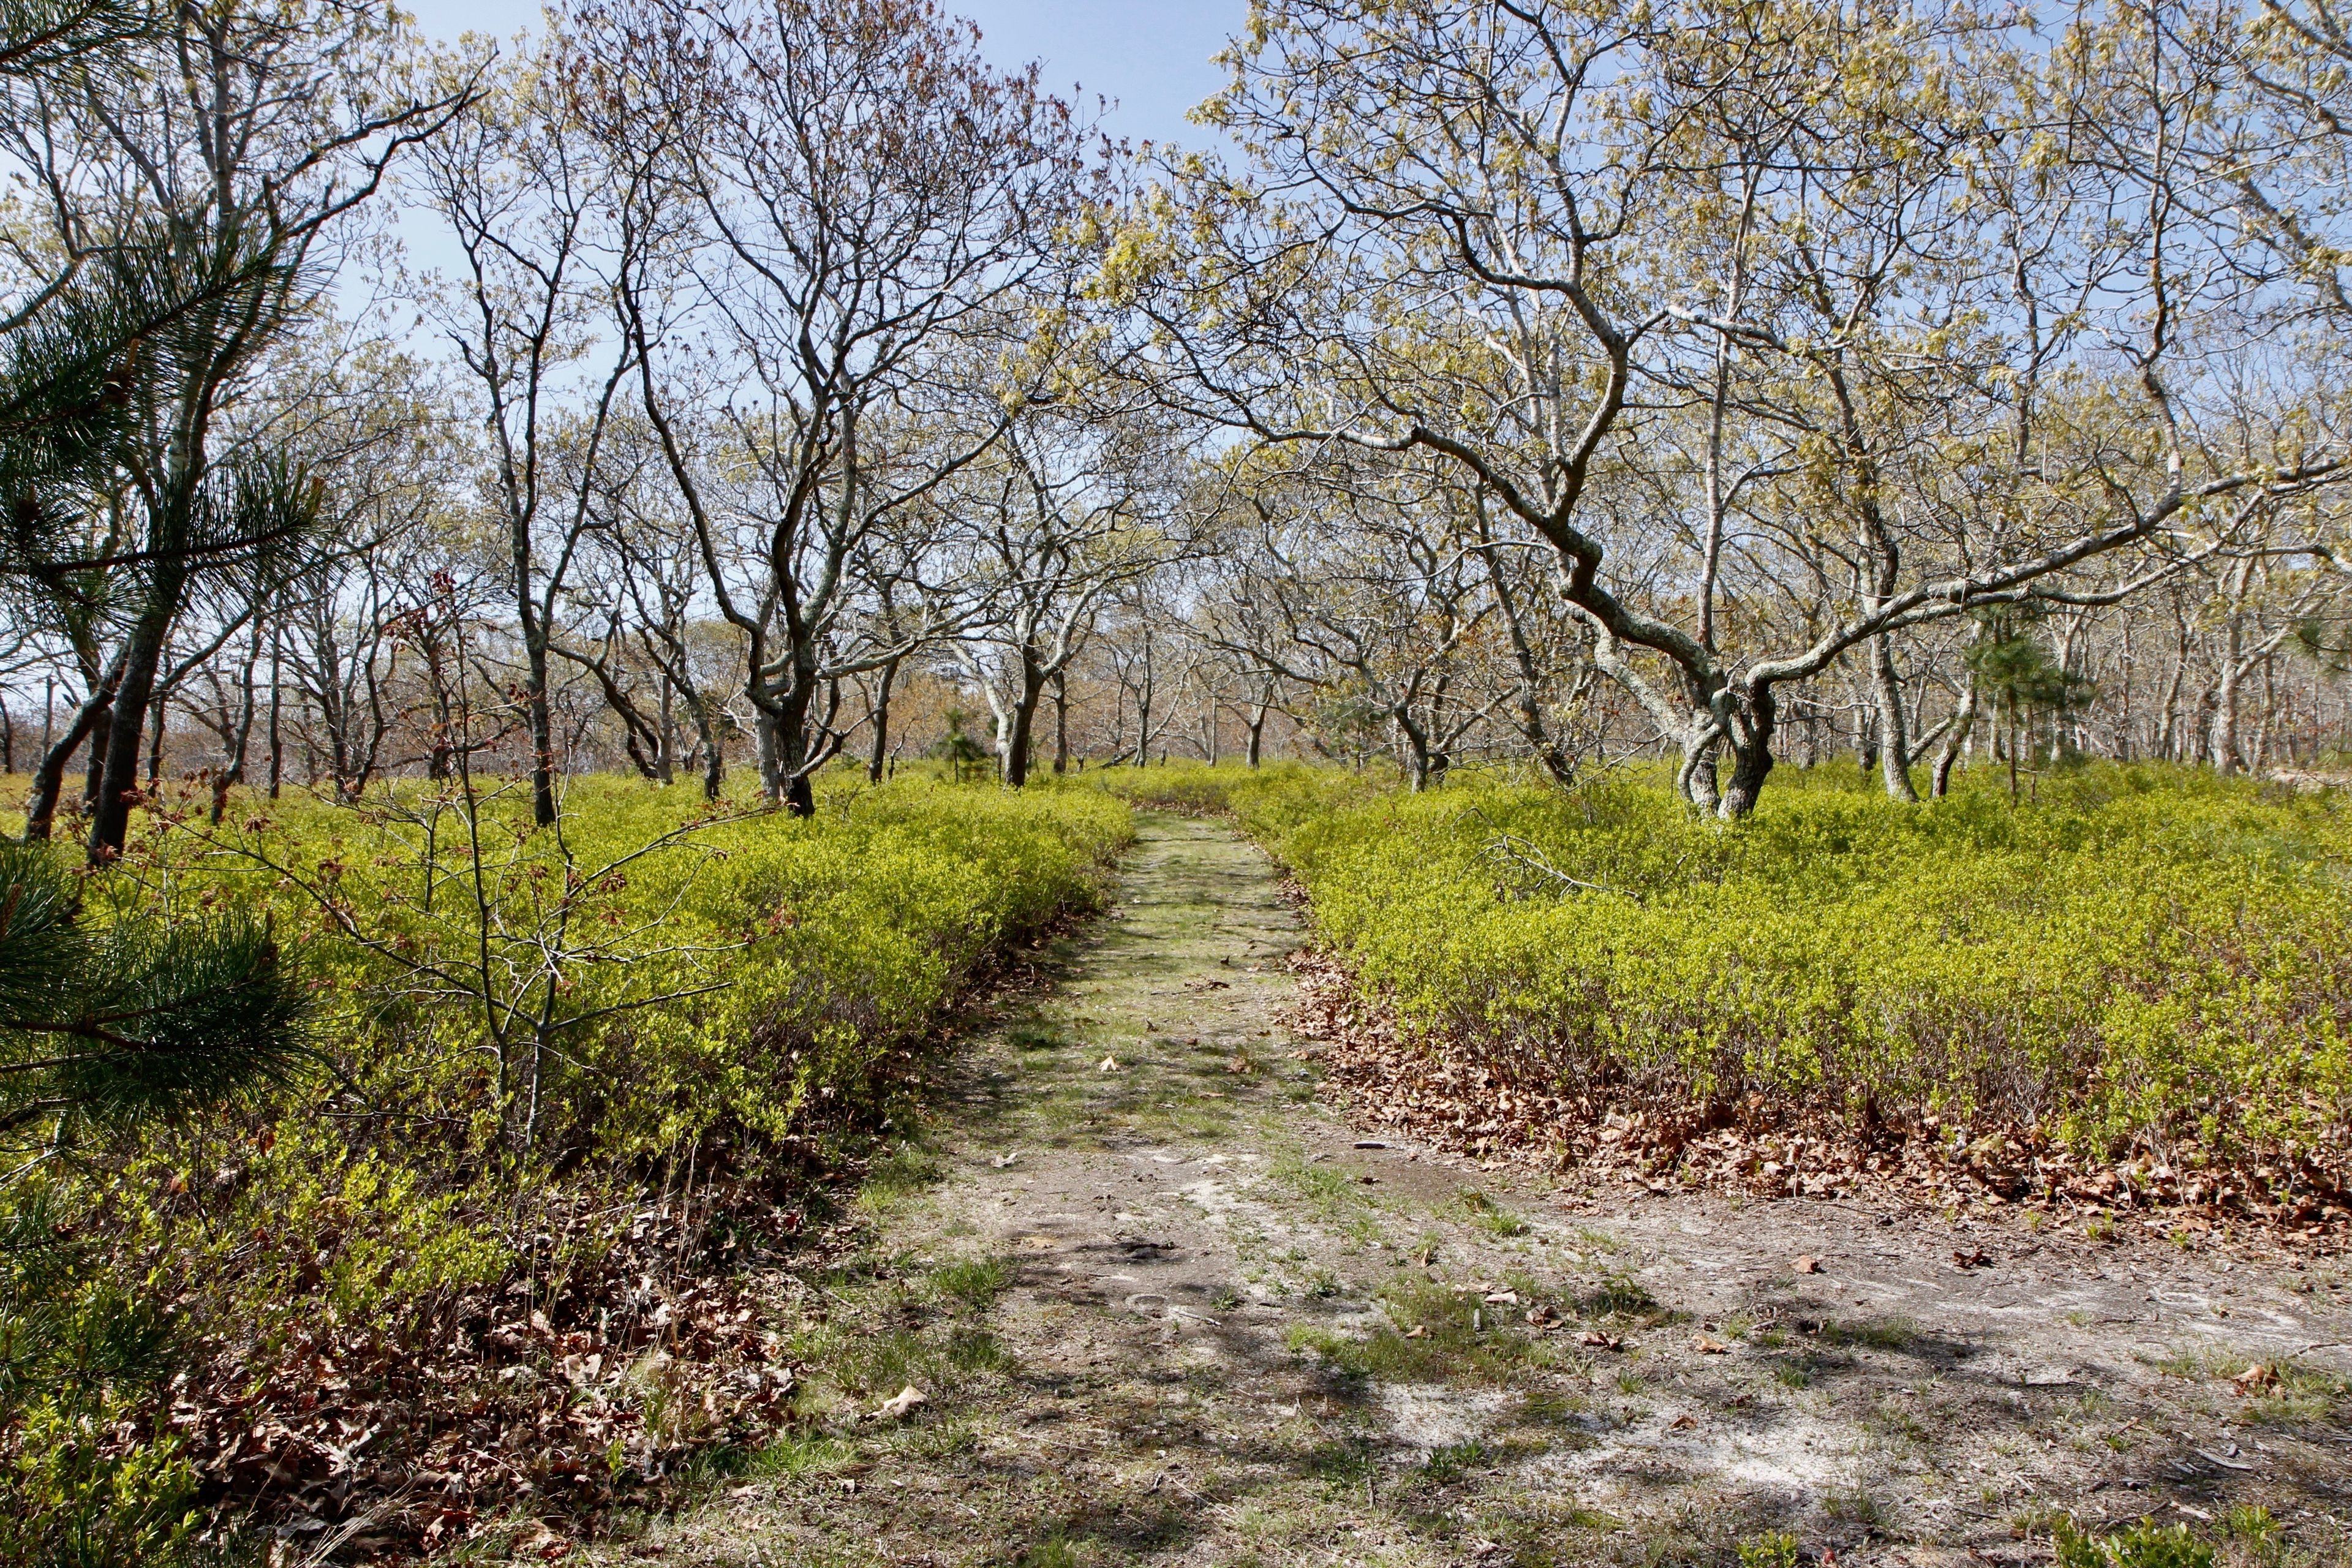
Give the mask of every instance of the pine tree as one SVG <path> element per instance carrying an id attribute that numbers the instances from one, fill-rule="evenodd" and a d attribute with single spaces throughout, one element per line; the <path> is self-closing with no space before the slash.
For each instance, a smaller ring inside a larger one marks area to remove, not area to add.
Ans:
<path id="1" fill-rule="evenodd" d="M 1981 614 L 1982 633 L 1965 658 L 1979 689 L 1991 697 L 2004 727 L 2010 792 L 2012 803 L 2018 796 L 2018 758 L 2022 723 L 2037 717 L 2057 718 L 2089 702 L 2095 695 L 2095 685 L 2056 661 L 2036 630 L 2042 614 L 2038 606 L 2029 604 L 1990 610 Z"/>
<path id="2" fill-rule="evenodd" d="M 258 591 L 317 527 L 319 488 L 284 455 L 262 451 L 215 468 L 188 499 L 163 553 L 151 541 L 120 541 L 100 523 L 119 494 L 141 430 L 177 398 L 184 368 L 205 363 L 224 338 L 247 331 L 255 301 L 283 294 L 287 270 L 266 252 L 240 251 L 233 239 L 204 249 L 159 230 L 58 258 L 55 272 L 0 321 L 0 599 L 30 624 L 68 639 L 153 600 L 162 580 L 195 572 L 246 576 L 245 590 Z M 218 1102 L 283 1075 L 299 1059 L 306 991 L 265 924 L 246 917 L 190 923 L 135 915 L 107 922 L 85 918 L 79 880 L 44 843 L 0 847 L 0 1136 L 86 1121 L 112 1125 Z M 12 94 L 27 84 L 125 68 L 120 50 L 152 33 L 159 14 L 139 0 L 13 0 L 0 17 L 0 78 Z M 47 829 L 37 780 L 27 838 Z"/>

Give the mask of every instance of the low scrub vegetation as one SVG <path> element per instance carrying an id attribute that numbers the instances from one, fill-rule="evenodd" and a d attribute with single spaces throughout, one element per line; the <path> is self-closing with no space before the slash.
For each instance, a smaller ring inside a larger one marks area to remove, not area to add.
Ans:
<path id="1" fill-rule="evenodd" d="M 453 1545 L 530 1520 L 651 1496 L 787 1418 L 794 1394 L 791 1353 L 761 1331 L 735 1265 L 758 1247 L 822 1228 L 823 1193 L 805 1178 L 859 1160 L 908 1114 L 924 1041 L 947 1005 L 1016 947 L 1093 902 L 1127 830 L 1125 807 L 1094 792 L 835 786 L 805 820 L 605 779 L 573 784 L 555 829 L 532 832 L 529 792 L 407 784 L 353 805 L 236 798 L 220 825 L 163 806 L 137 821 L 122 865 L 88 883 L 83 919 L 195 920 L 224 903 L 263 920 L 313 992 L 303 1068 L 233 1110 L 115 1128 L 54 1117 L 5 1192 L 11 1243 L 0 1258 L 0 1560 L 155 1563 L 256 1523 L 345 1541 Z"/>
<path id="2" fill-rule="evenodd" d="M 1902 805 L 1864 788 L 1849 769 L 1791 774 L 1749 821 L 1727 827 L 1700 819 L 1639 770 L 1591 779 L 1567 793 L 1478 779 L 1418 795 L 1309 769 L 1129 773 L 1111 787 L 1153 804 L 1232 810 L 1289 866 L 1311 899 L 1319 929 L 1363 994 L 1383 999 L 1412 1037 L 1465 1055 L 1489 1074 L 1481 1093 L 1538 1131 L 1643 1111 L 1688 1139 L 1716 1125 L 1818 1111 L 1863 1139 L 1924 1139 L 1956 1156 L 2200 1201 L 2236 1197 L 2305 1221 L 2325 1216 L 2352 1174 L 2352 818 L 2340 794 L 2298 795 L 2181 769 L 2097 765 L 2041 780 L 2033 801 L 2011 803 L 2003 779 L 1963 775 L 1948 799 Z"/>

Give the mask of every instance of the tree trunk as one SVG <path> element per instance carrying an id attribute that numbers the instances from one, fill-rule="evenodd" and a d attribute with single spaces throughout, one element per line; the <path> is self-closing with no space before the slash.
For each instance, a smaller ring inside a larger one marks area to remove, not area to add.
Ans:
<path id="1" fill-rule="evenodd" d="M 45 841 L 50 837 L 55 812 L 61 795 L 63 778 L 75 754 L 94 734 L 101 734 L 110 712 L 111 688 L 103 683 L 81 706 L 64 735 L 47 750 L 36 768 L 26 805 L 26 842 Z M 93 742 L 93 755 L 103 742 Z"/>
<path id="2" fill-rule="evenodd" d="M 2257 775 L 2263 774 L 2270 758 L 2272 732 L 2277 719 L 2277 699 L 2273 662 L 2266 658 L 2261 662 L 2263 676 L 2261 709 L 2253 732 L 2248 763 L 2251 771 Z"/>
<path id="3" fill-rule="evenodd" d="M 761 706 L 758 730 L 763 787 L 771 803 L 782 805 L 792 816 L 805 817 L 814 814 L 808 741 L 810 710 L 817 692 L 814 672 L 804 672 L 792 686 L 771 698 L 773 707 Z"/>
<path id="4" fill-rule="evenodd" d="M 2163 700 L 2161 726 L 2157 741 L 2158 754 L 2166 762 L 2181 761 L 2179 706 L 2189 653 L 2189 640 L 2186 617 L 2180 618 L 2179 643 L 2173 666 L 2168 680 Z"/>
<path id="5" fill-rule="evenodd" d="M 2239 696 L 2242 675 L 2240 666 L 2242 638 L 2238 622 L 2233 615 L 2214 693 L 2210 741 L 2210 763 L 2216 771 L 2226 773 L 2242 771 L 2242 754 L 2239 741 Z"/>
<path id="6" fill-rule="evenodd" d="M 156 695 L 156 679 L 173 620 L 176 616 L 185 575 L 175 564 L 160 567 L 125 650 L 121 680 L 115 691 L 87 845 L 90 862 L 100 865 L 119 858 L 124 847 L 130 811 L 138 795 L 143 721 Z"/>
<path id="7" fill-rule="evenodd" d="M 1753 809 L 1753 796 L 1744 797 L 1744 804 L 1734 809 L 1729 799 L 1721 793 L 1717 772 L 1717 755 L 1721 741 L 1713 739 L 1699 747 L 1686 750 L 1676 776 L 1676 791 L 1695 808 L 1723 816 L 1743 816 Z M 1763 772 L 1769 772 L 1770 764 L 1768 752 Z M 1762 773 L 1757 774 L 1757 784 L 1760 790 Z"/>
<path id="8" fill-rule="evenodd" d="M 1055 749 L 1053 771 L 1057 776 L 1067 773 L 1070 757 L 1067 725 L 1068 705 L 1066 668 L 1056 671 L 1054 679 L 1055 712 Z"/>
<path id="9" fill-rule="evenodd" d="M 268 728 L 268 742 L 269 756 L 268 790 L 268 797 L 274 801 L 279 797 L 283 770 L 283 744 L 280 718 L 281 698 L 280 667 L 282 633 L 273 628 L 270 672 L 271 686 Z"/>
<path id="10" fill-rule="evenodd" d="M 1491 547 L 1484 553 L 1505 620 L 1520 677 L 1516 702 L 1519 727 L 1538 761 L 1553 782 L 1565 789 L 1575 783 L 1575 766 L 1559 749 L 1545 723 L 1540 702 L 1538 666 L 1522 622 L 1517 600 Z"/>
<path id="11" fill-rule="evenodd" d="M 1399 740 L 1400 759 L 1405 765 L 1411 792 L 1418 795 L 1433 784 L 1433 760 L 1426 735 L 1415 726 L 1402 710 L 1391 714 L 1391 721 Z"/>
<path id="12" fill-rule="evenodd" d="M 1950 776 L 1957 760 L 1972 730 L 1978 701 L 1978 689 L 1973 677 L 1967 687 L 1958 709 L 1934 763 L 1931 778 L 1931 795 L 1936 798 L 1944 798 L 1948 793 Z"/>
<path id="13" fill-rule="evenodd" d="M 551 650 L 589 670 L 595 678 L 607 706 L 622 724 L 625 752 L 642 778 L 667 785 L 671 781 L 664 711 L 650 719 L 637 709 L 632 697 L 623 689 L 609 662 L 615 648 L 621 646 L 616 629 L 607 637 L 604 651 L 593 658 L 562 649 Z M 665 679 L 663 700 L 666 706 L 668 689 Z"/>
<path id="14" fill-rule="evenodd" d="M 552 787 L 553 739 L 549 691 L 549 633 L 532 596 L 531 549 L 528 517 L 514 513 L 510 539 L 513 584 L 526 658 L 525 709 L 531 754 L 531 782 L 534 825 L 541 828 L 554 826 L 558 818 Z"/>
<path id="15" fill-rule="evenodd" d="M 869 783 L 877 784 L 883 782 L 887 762 L 890 704 L 897 668 L 899 661 L 894 658 L 884 664 L 877 672 L 878 679 L 871 717 L 873 732 L 866 770 Z"/>
<path id="16" fill-rule="evenodd" d="M 162 772 L 169 696 L 167 690 L 158 690 L 152 707 L 144 788 L 152 795 L 159 784 Z"/>
<path id="17" fill-rule="evenodd" d="M 675 719 L 673 686 L 667 674 L 659 675 L 658 691 L 656 762 L 660 783 L 667 787 L 676 782 L 677 748 L 677 727 Z"/>
<path id="18" fill-rule="evenodd" d="M 87 763 L 85 784 L 80 813 L 86 823 L 95 814 L 97 802 L 104 784 L 105 763 L 115 714 L 114 703 L 110 700 L 92 729 Z"/>
<path id="19" fill-rule="evenodd" d="M 698 690 L 682 687 L 681 691 L 695 726 L 705 799 L 714 801 L 719 797 L 724 775 L 724 758 L 719 727 Z"/>
<path id="20" fill-rule="evenodd" d="M 258 662 L 259 638 L 257 631 L 240 674 L 240 703 L 226 764 L 216 773 L 213 785 L 210 820 L 215 827 L 224 818 L 228 793 L 245 779 L 251 738 L 258 707 L 255 690 L 255 675 Z"/>
<path id="21" fill-rule="evenodd" d="M 1882 635 L 1872 639 L 1872 658 L 1879 719 L 1880 756 L 1883 783 L 1890 797 L 1915 805 L 1919 798 L 1909 778 L 1907 761 L 1909 755 L 1908 734 L 1900 679 L 1894 660 L 1891 637 Z"/>
<path id="22" fill-rule="evenodd" d="M 754 727 L 757 764 L 760 772 L 761 791 L 772 805 L 783 803 L 785 779 L 782 769 L 779 735 L 780 719 L 764 708 L 759 708 L 756 713 Z"/>
<path id="23" fill-rule="evenodd" d="M 719 800 L 722 788 L 725 764 L 721 740 L 715 728 L 698 708 L 697 721 L 703 750 L 703 787 L 706 799 L 711 801 Z"/>
<path id="24" fill-rule="evenodd" d="M 1022 650 L 1021 686 L 1010 715 L 1001 749 L 1002 776 L 1007 788 L 1022 789 L 1027 781 L 1035 713 L 1044 694 L 1045 679 L 1035 659 L 1025 647 Z"/>
<path id="25" fill-rule="evenodd" d="M 1716 815 L 1726 821 L 1745 818 L 1752 814 L 1775 762 L 1769 735 L 1759 741 L 1730 747 L 1734 766 L 1716 808 Z M 1712 761 L 1705 771 L 1712 777 Z"/>

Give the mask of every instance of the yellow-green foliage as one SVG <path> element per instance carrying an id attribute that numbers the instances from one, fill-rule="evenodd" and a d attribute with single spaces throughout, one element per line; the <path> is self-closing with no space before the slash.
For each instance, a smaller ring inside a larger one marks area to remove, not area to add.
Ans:
<path id="1" fill-rule="evenodd" d="M 47 1392 L 33 1395 L 16 1415 L 9 1443 L 0 1453 L 0 1563 L 92 1565 L 159 1563 L 176 1560 L 196 1521 L 197 1477 L 172 1436 L 126 1445 L 117 1428 L 142 1425 L 132 1401 L 102 1391 L 85 1401 Z"/>
<path id="2" fill-rule="evenodd" d="M 2295 797 L 2188 770 L 2100 766 L 2040 781 L 2037 799 L 2013 806 L 1990 774 L 1919 806 L 1893 804 L 1843 768 L 1777 773 L 1753 821 L 1727 827 L 1692 816 L 1653 777 L 1622 775 L 1563 793 L 1473 779 L 1417 797 L 1308 770 L 1193 772 L 1188 789 L 1219 796 L 1295 870 L 1310 893 L 1320 929 L 1412 1023 L 1543 1063 L 1569 1088 L 1610 1070 L 1673 1092 L 1790 1094 L 2037 1125 L 2088 1152 L 2111 1153 L 2152 1132 L 2237 1158 L 2293 1152 L 2340 1164 L 2352 1079 L 2352 813 L 2340 796 Z M 1572 891 L 1550 871 L 1597 886 Z"/>
<path id="3" fill-rule="evenodd" d="M 193 817 L 163 826 L 110 888 L 112 897 L 186 907 L 221 900 L 266 901 L 322 984 L 321 1041 L 368 1098 L 425 1120 L 478 1153 L 631 1159 L 670 1151 L 719 1126 L 773 1141 L 832 1121 L 883 1053 L 911 1039 L 990 953 L 1091 902 L 1128 830 L 1125 808 L 1095 792 L 902 785 L 876 789 L 833 780 L 807 821 L 611 778 L 572 784 L 560 832 L 530 832 L 527 795 L 510 789 L 469 818 L 455 791 L 408 785 L 354 809 L 304 798 L 244 805 L 217 830 Z"/>
<path id="4" fill-rule="evenodd" d="M 692 1173 L 749 1174 L 828 1157 L 893 1108 L 893 1084 L 950 1001 L 1008 946 L 1096 902 L 1129 829 L 1127 806 L 1093 790 L 900 784 L 877 789 L 836 775 L 807 820 L 611 778 L 572 782 L 559 829 L 531 832 L 526 791 L 404 783 L 357 805 L 239 796 L 218 828 L 192 797 L 143 815 L 121 866 L 88 884 L 88 919 L 132 909 L 175 918 L 229 904 L 267 911 L 279 944 L 318 988 L 311 1042 L 323 1068 L 236 1114 L 69 1136 L 35 1174 L 0 1194 L 0 1240 L 21 1232 L 40 1245 L 0 1246 L 0 1562 L 164 1563 L 194 1522 L 194 1473 L 155 1405 L 174 1361 L 213 1380 L 211 1398 L 279 1397 L 322 1346 L 363 1358 L 378 1381 L 445 1347 L 460 1301 L 553 1303 L 617 1233 L 580 1216 L 632 1209 L 632 1193 Z"/>

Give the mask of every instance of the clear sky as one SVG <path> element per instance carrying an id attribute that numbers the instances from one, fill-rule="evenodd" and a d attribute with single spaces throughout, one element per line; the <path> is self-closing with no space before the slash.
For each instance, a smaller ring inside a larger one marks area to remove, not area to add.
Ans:
<path id="1" fill-rule="evenodd" d="M 1047 87 L 1060 93 L 1082 86 L 1089 104 L 1097 93 L 1118 101 L 1105 124 L 1115 136 L 1200 146 L 1208 134 L 1185 121 L 1185 111 L 1222 85 L 1222 74 L 1208 59 L 1245 20 L 1247 0 L 943 0 L 946 10 L 970 17 L 981 26 L 986 55 L 1003 68 L 1040 60 Z M 539 25 L 541 0 L 399 0 L 429 34 L 452 38 L 467 29 L 505 36 Z"/>

